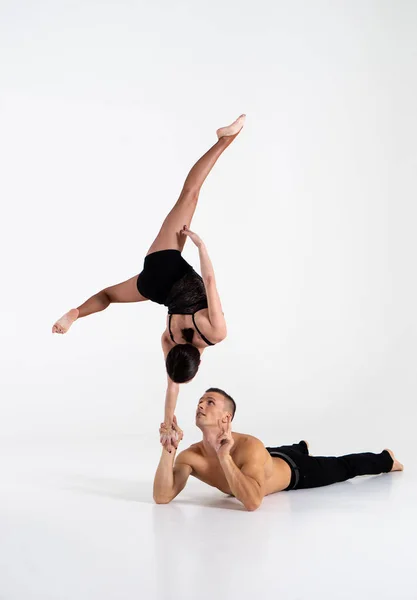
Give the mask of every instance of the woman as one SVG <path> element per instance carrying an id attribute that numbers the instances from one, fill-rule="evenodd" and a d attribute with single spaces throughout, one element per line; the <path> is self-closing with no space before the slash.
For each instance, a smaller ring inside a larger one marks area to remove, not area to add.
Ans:
<path id="1" fill-rule="evenodd" d="M 168 307 L 167 325 L 161 339 L 168 377 L 168 387 L 165 405 L 165 424 L 167 431 L 171 431 L 178 392 L 178 384 L 190 381 L 198 371 L 201 355 L 206 348 L 223 340 L 226 336 L 226 325 L 216 285 L 213 268 L 206 248 L 200 237 L 189 229 L 202 185 L 219 157 L 241 131 L 246 115 L 241 115 L 233 124 L 217 131 L 218 142 L 193 166 L 186 179 L 180 197 L 164 221 L 160 230 L 145 258 L 143 272 L 124 282 L 107 288 L 94 295 L 78 308 L 73 308 L 57 321 L 52 328 L 53 333 L 65 334 L 76 320 L 105 309 L 112 303 L 139 302 L 150 300 Z M 181 254 L 187 237 L 193 241 L 199 252 L 202 277 L 184 260 Z"/>

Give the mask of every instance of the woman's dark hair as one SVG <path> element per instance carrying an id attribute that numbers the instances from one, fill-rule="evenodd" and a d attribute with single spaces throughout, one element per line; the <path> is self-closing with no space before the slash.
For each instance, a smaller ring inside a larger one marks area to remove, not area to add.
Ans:
<path id="1" fill-rule="evenodd" d="M 193 379 L 197 372 L 201 361 L 199 349 L 189 343 L 184 344 L 177 344 L 170 350 L 166 358 L 166 369 L 169 376 L 175 383 L 184 383 Z"/>
<path id="2" fill-rule="evenodd" d="M 192 344 L 193 339 L 194 335 L 194 329 L 192 328 L 184 328 L 181 330 L 183 339 L 188 343 Z"/>

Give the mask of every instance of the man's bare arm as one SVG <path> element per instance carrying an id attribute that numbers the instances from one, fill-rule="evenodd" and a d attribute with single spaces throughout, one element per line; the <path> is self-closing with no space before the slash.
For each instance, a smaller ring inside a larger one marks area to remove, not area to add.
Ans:
<path id="1" fill-rule="evenodd" d="M 153 497 L 157 504 L 165 504 L 170 502 L 183 490 L 192 471 L 192 467 L 189 460 L 189 452 L 186 450 L 180 453 L 177 458 L 174 465 L 176 450 L 170 453 L 164 446 L 160 461 L 154 478 Z"/>
<path id="2" fill-rule="evenodd" d="M 257 440 L 246 442 L 245 455 L 243 459 L 242 466 L 239 468 L 234 461 L 230 453 L 218 453 L 219 460 L 233 495 L 244 505 L 247 510 L 251 511 L 255 510 L 260 506 L 265 495 L 265 449 L 261 442 Z"/>

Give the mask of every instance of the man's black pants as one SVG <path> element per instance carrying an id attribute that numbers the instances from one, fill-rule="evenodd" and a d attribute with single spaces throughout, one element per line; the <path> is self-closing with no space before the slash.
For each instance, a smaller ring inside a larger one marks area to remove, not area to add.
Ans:
<path id="1" fill-rule="evenodd" d="M 321 457 L 309 456 L 306 442 L 302 441 L 290 446 L 266 447 L 267 451 L 273 456 L 281 458 L 289 464 L 292 474 L 290 483 L 287 490 L 312 488 L 329 485 L 338 482 L 342 482 L 360 475 L 371 475 L 389 472 L 394 462 L 387 450 L 378 454 L 370 453 L 359 453 L 336 457 Z"/>

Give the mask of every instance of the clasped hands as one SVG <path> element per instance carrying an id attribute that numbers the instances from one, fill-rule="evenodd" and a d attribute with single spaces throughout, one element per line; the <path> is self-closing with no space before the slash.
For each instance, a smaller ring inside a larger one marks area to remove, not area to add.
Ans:
<path id="1" fill-rule="evenodd" d="M 231 428 L 231 417 L 228 415 L 221 419 L 217 419 L 218 431 L 216 431 L 214 435 L 207 435 L 206 440 L 216 452 L 220 459 L 230 453 L 230 451 L 234 444 Z M 183 438 L 183 432 L 178 425 L 175 415 L 171 424 L 169 427 L 166 423 L 161 423 L 159 431 L 160 435 L 160 441 L 163 447 L 170 453 L 178 448 L 179 443 Z"/>
<path id="2" fill-rule="evenodd" d="M 178 425 L 175 415 L 171 424 L 161 423 L 159 431 L 160 435 L 160 441 L 163 447 L 170 453 L 175 449 L 177 449 L 179 443 L 183 438 L 183 432 Z"/>

